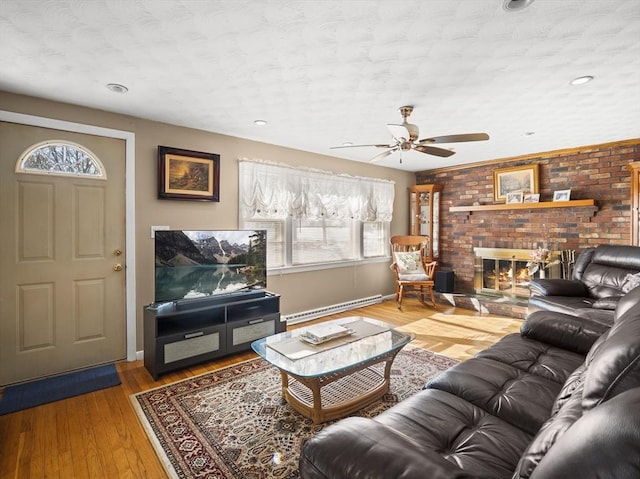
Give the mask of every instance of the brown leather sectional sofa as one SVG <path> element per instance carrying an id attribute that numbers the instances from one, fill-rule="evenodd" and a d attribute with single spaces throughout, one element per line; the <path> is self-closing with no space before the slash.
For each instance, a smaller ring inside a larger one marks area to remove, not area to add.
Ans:
<path id="1" fill-rule="evenodd" d="M 301 452 L 299 468 L 302 479 L 389 479 L 486 478 L 497 479 L 640 478 L 640 286 L 620 298 L 612 316 L 613 326 L 604 330 L 581 318 L 553 311 L 539 311 L 525 319 L 520 334 L 510 335 L 471 359 L 454 366 L 427 384 L 425 389 L 374 418 L 350 417 L 329 426 L 308 441 Z"/>

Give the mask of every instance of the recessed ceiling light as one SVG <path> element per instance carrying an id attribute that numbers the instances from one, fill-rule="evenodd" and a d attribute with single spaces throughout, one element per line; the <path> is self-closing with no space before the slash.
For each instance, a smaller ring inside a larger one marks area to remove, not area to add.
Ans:
<path id="1" fill-rule="evenodd" d="M 255 120 L 254 123 L 255 125 L 262 126 L 267 125 L 267 121 L 265 120 Z"/>
<path id="2" fill-rule="evenodd" d="M 106 85 L 108 89 L 113 92 L 123 94 L 128 92 L 128 88 L 125 86 L 120 84 L 114 83 L 110 83 Z"/>
<path id="3" fill-rule="evenodd" d="M 344 143 L 343 141 L 342 146 L 352 146 L 353 144 L 353 142 L 347 141 L 345 142 Z"/>
<path id="4" fill-rule="evenodd" d="M 581 76 L 570 81 L 570 85 L 580 85 L 585 84 L 593 80 L 595 78 L 592 76 Z"/>
<path id="5" fill-rule="evenodd" d="M 503 5 L 503 9 L 508 12 L 513 12 L 521 10 L 527 7 L 532 4 L 534 0 L 504 0 Z"/>
<path id="6" fill-rule="evenodd" d="M 524 133 L 524 136 L 531 136 L 535 135 L 535 132 L 533 131 L 528 131 Z"/>

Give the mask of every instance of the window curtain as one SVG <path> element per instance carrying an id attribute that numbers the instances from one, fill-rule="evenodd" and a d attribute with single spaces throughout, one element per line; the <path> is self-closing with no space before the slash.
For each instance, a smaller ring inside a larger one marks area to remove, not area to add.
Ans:
<path id="1" fill-rule="evenodd" d="M 239 181 L 240 213 L 242 219 L 280 219 L 288 217 L 314 220 L 326 218 L 389 222 L 392 220 L 394 196 L 394 181 L 334 174 L 330 172 L 304 168 L 296 168 L 278 164 L 241 159 L 239 165 Z"/>

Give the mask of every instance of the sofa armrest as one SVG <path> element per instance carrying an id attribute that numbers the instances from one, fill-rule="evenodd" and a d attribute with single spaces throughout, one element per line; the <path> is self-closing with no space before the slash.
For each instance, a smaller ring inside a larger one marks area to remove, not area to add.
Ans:
<path id="1" fill-rule="evenodd" d="M 525 337 L 585 355 L 597 339 L 608 330 L 609 326 L 601 323 L 590 321 L 584 318 L 551 311 L 536 311 L 528 316 L 521 326 L 521 335 Z"/>
<path id="2" fill-rule="evenodd" d="M 640 387 L 625 392 L 588 411 L 569 428 L 552 446 L 531 475 L 531 479 L 562 479 L 572 477 L 589 479 L 606 478 L 637 478 L 640 470 L 640 455 L 637 448 L 640 443 L 640 410 L 637 406 L 640 401 Z"/>
<path id="3" fill-rule="evenodd" d="M 558 296 L 581 297 L 589 297 L 589 291 L 585 284 L 578 280 L 574 280 L 554 278 L 548 279 L 532 279 L 529 285 L 530 291 L 532 296 Z"/>
<path id="4" fill-rule="evenodd" d="M 369 419 L 358 417 L 351 417 L 342 420 L 320 432 L 305 443 L 299 459 L 299 471 L 302 479 L 380 479 L 399 478 L 406 479 L 443 478 L 468 479 L 476 477 L 464 471 L 435 452 L 419 448 L 407 437 L 387 426 Z"/>

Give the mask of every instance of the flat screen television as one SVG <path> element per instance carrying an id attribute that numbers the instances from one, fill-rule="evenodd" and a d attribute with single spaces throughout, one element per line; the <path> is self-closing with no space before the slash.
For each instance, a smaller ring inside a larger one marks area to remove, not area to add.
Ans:
<path id="1" fill-rule="evenodd" d="M 170 230 L 155 232 L 155 303 L 225 294 L 245 290 L 266 289 L 267 273 L 266 230 Z"/>

